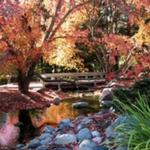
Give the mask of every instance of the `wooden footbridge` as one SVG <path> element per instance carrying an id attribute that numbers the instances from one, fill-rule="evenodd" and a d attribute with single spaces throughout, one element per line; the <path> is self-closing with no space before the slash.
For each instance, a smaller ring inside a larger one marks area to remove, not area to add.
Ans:
<path id="1" fill-rule="evenodd" d="M 105 73 L 101 72 L 85 72 L 83 73 L 49 73 L 43 74 L 39 77 L 41 82 L 44 85 L 42 86 L 48 87 L 52 89 L 63 90 L 83 89 L 96 88 L 97 86 L 102 84 L 105 83 Z"/>

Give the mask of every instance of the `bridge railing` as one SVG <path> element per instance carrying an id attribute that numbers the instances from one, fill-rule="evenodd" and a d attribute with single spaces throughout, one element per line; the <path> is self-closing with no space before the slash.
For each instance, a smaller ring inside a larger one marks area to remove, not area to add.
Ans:
<path id="1" fill-rule="evenodd" d="M 92 79 L 104 79 L 105 73 L 101 72 L 86 72 L 82 73 L 48 73 L 40 75 L 44 78 L 47 78 L 52 80 L 61 79 L 70 79 L 77 80 L 84 79 L 82 80 L 87 79 L 85 80 Z"/>
<path id="2" fill-rule="evenodd" d="M 49 73 L 43 74 L 41 75 L 43 79 L 49 79 L 47 80 L 41 80 L 44 86 L 52 84 L 53 81 L 56 85 L 57 84 L 59 90 L 61 90 L 61 86 L 63 86 L 64 82 L 68 82 L 69 84 L 69 82 L 74 85 L 75 85 L 77 89 L 80 86 L 78 85 L 87 84 L 93 83 L 96 88 L 97 82 L 104 81 L 105 79 L 105 73 L 101 72 L 85 72 L 83 73 Z"/>

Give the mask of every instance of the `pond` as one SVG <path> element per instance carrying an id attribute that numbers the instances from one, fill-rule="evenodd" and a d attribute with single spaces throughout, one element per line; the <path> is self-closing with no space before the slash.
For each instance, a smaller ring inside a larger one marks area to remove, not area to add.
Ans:
<path id="1" fill-rule="evenodd" d="M 91 113 L 94 113 L 100 111 L 99 102 L 99 96 L 97 95 L 89 96 L 77 97 L 73 98 L 65 99 L 58 105 L 53 105 L 48 108 L 47 108 L 43 110 L 34 110 L 30 112 L 31 118 L 34 126 L 36 127 L 40 127 L 44 125 L 45 124 L 49 124 L 55 126 L 57 126 L 62 119 L 73 119 L 78 116 L 83 115 L 87 115 Z M 87 102 L 88 104 L 88 106 L 84 107 L 74 108 L 73 105 L 79 102 Z"/>

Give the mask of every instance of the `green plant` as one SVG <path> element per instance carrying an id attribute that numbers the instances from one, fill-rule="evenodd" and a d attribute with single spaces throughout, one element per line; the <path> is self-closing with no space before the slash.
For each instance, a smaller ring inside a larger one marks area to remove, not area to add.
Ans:
<path id="1" fill-rule="evenodd" d="M 150 78 L 145 78 L 147 79 L 140 80 L 135 83 L 132 87 L 128 88 L 120 88 L 113 90 L 113 95 L 114 99 L 116 98 L 123 102 L 124 104 L 128 104 L 132 103 L 136 104 L 137 102 L 138 93 L 140 93 L 140 95 L 145 95 L 149 105 L 150 103 Z M 114 100 L 114 107 L 115 109 L 117 105 Z"/>
<path id="2" fill-rule="evenodd" d="M 115 100 L 118 105 L 118 107 L 122 108 L 123 113 L 126 113 L 134 119 L 130 119 L 129 121 L 131 122 L 128 122 L 121 124 L 115 129 L 118 134 L 116 138 L 114 139 L 114 143 L 116 147 L 121 147 L 119 146 L 127 145 L 128 146 L 128 150 L 150 150 L 150 105 L 149 105 L 146 97 L 139 94 L 137 99 L 136 100 L 136 104 L 132 103 L 128 104 L 124 103 L 117 99 L 115 99 Z"/>

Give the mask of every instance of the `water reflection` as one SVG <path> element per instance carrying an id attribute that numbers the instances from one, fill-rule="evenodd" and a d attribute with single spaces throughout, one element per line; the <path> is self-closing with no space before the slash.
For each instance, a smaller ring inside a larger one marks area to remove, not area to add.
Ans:
<path id="1" fill-rule="evenodd" d="M 76 117 L 81 114 L 86 114 L 98 111 L 99 109 L 98 97 L 96 96 L 92 96 L 94 97 L 75 98 L 65 100 L 61 103 L 58 105 L 53 105 L 48 108 L 47 108 L 43 110 L 37 110 L 30 113 L 32 120 L 33 125 L 36 127 L 40 127 L 45 124 L 49 124 L 55 126 L 63 119 L 68 119 L 66 118 L 72 119 Z M 72 106 L 72 105 L 74 102 L 78 102 L 81 101 L 86 101 L 88 102 L 90 107 L 89 108 L 81 109 L 74 109 Z"/>

